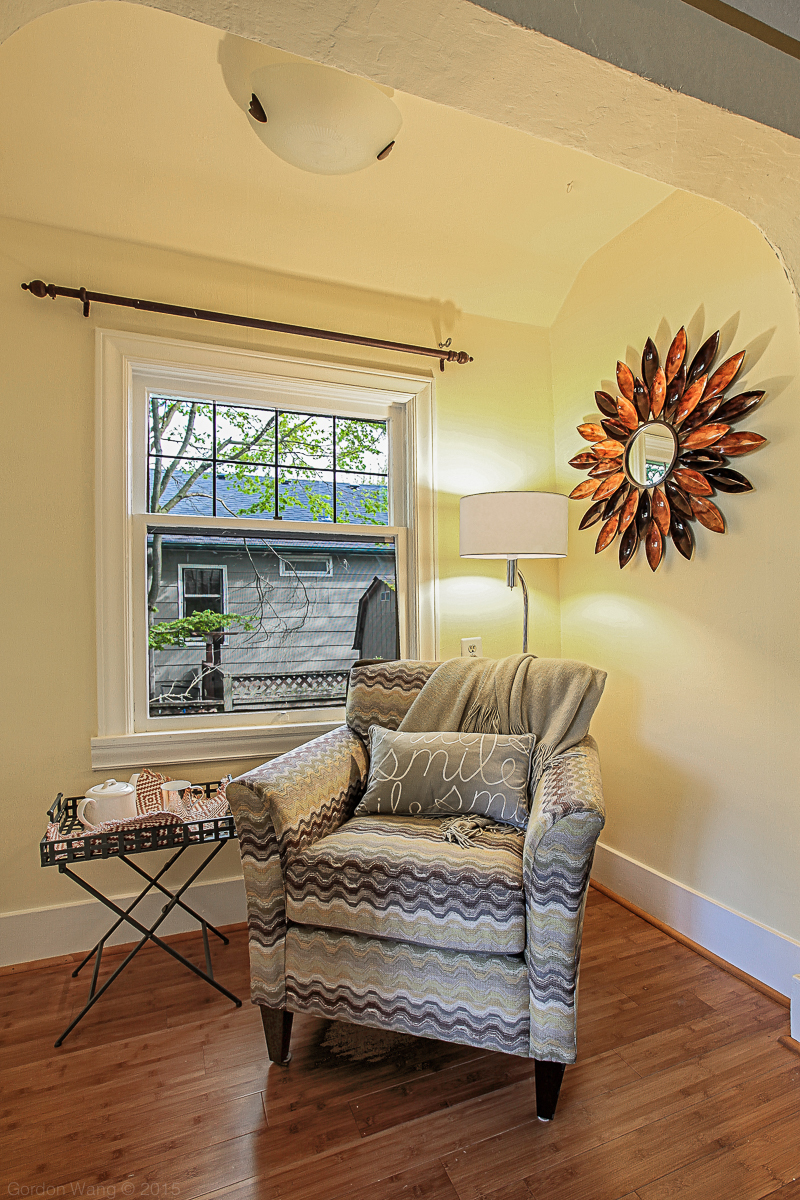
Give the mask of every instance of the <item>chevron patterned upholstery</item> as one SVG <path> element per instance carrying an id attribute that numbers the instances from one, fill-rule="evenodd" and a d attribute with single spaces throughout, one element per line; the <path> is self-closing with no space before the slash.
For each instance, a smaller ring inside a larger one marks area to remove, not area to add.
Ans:
<path id="1" fill-rule="evenodd" d="M 526 943 L 525 907 L 522 880 L 523 833 L 515 831 L 509 836 L 478 835 L 470 848 L 443 841 L 440 818 L 366 815 L 352 819 L 336 831 L 293 856 L 285 872 L 287 918 L 293 923 L 392 939 L 450 950 L 486 953 L 523 954 Z"/>
<path id="2" fill-rule="evenodd" d="M 368 778 L 368 730 L 374 723 L 395 730 L 438 664 L 429 661 L 358 665 L 352 669 L 346 710 L 347 724 L 231 782 L 227 791 L 238 829 L 248 904 L 252 1001 L 261 1005 L 267 1031 L 267 1014 L 302 1012 L 533 1057 L 543 1068 L 576 1061 L 576 1001 L 583 916 L 594 849 L 605 818 L 597 747 L 591 736 L 550 761 L 532 799 L 527 830 L 487 828 L 465 846 L 444 841 L 441 817 L 353 815 Z"/>

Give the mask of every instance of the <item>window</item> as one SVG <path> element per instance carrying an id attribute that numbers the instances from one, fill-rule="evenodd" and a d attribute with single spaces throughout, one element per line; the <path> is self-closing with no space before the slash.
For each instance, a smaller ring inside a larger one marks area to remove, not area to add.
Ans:
<path id="1" fill-rule="evenodd" d="M 431 485 L 431 378 L 386 373 L 102 331 L 98 333 L 98 662 L 100 729 L 93 743 L 93 765 L 98 768 L 224 759 L 280 752 L 342 722 L 347 670 L 357 657 L 435 657 Z"/>
<path id="2" fill-rule="evenodd" d="M 197 612 L 208 611 L 220 614 L 226 612 L 225 593 L 226 567 L 212 567 L 188 566 L 178 563 L 177 572 L 180 616 L 185 619 L 190 618 Z M 152 538 L 148 538 L 148 544 L 152 553 Z"/>
<path id="3" fill-rule="evenodd" d="M 311 577 L 327 577 L 333 575 L 333 561 L 331 557 L 311 556 L 299 556 L 295 555 L 290 557 L 282 555 L 279 559 L 279 571 L 281 576 L 293 576 L 298 578 Z"/>

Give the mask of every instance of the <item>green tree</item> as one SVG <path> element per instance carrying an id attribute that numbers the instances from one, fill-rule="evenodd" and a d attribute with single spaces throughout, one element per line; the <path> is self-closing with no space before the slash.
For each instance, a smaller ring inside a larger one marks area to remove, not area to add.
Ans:
<path id="1" fill-rule="evenodd" d="M 170 621 L 158 622 L 151 625 L 148 640 L 151 649 L 158 650 L 185 646 L 189 639 L 203 637 L 207 642 L 215 634 L 223 632 L 233 624 L 239 624 L 246 630 L 252 630 L 254 626 L 251 620 L 239 614 L 217 613 L 210 610 L 196 611 L 191 616 Z"/>

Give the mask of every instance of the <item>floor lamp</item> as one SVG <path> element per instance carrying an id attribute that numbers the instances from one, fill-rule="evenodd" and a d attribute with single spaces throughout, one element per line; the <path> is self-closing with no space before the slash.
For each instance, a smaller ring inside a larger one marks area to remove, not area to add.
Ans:
<path id="1" fill-rule="evenodd" d="M 518 577 L 523 593 L 523 654 L 528 650 L 528 594 L 525 581 L 517 566 L 518 558 L 564 558 L 567 553 L 568 529 L 568 498 L 562 494 L 546 492 L 517 491 L 513 492 L 492 492 L 465 496 L 460 501 L 460 556 L 466 558 L 507 559 L 507 586 L 513 589 Z"/>

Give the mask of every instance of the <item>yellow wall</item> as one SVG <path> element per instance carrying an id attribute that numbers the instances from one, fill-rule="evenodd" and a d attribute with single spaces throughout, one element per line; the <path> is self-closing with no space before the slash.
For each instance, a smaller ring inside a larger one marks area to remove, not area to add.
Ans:
<path id="1" fill-rule="evenodd" d="M 96 325 L 331 359 L 418 370 L 423 360 L 365 352 L 342 355 L 333 347 L 96 306 L 86 321 L 74 301 L 38 301 L 20 290 L 20 283 L 35 278 L 134 295 L 425 344 L 441 340 L 441 306 L 285 276 L 46 227 L 5 220 L 0 221 L 0 384 L 3 401 L 3 657 L 2 718 L 5 776 L 0 795 L 0 821 L 5 832 L 0 853 L 0 913 L 80 900 L 82 894 L 53 870 L 38 867 L 38 841 L 45 827 L 45 810 L 59 790 L 75 795 L 102 777 L 91 774 L 89 740 L 97 732 L 94 598 L 94 330 Z M 503 655 L 517 648 L 520 596 L 503 589 L 501 564 L 476 564 L 492 603 L 481 616 L 449 579 L 462 573 L 457 544 L 457 495 L 486 486 L 551 487 L 554 479 L 548 333 L 530 327 L 447 313 L 447 334 L 476 357 L 474 364 L 435 372 L 437 419 L 436 470 L 443 488 L 438 538 L 441 586 L 441 654 L 458 654 L 460 636 L 482 634 L 486 654 Z M 542 650 L 558 654 L 557 576 L 548 565 L 535 577 L 544 594 L 534 608 Z M 93 864 L 90 875 L 112 890 L 129 891 L 131 878 L 117 863 Z M 229 764 L 172 767 L 171 774 L 213 779 Z M 235 847 L 229 847 L 213 864 L 217 878 L 239 870 Z M 236 774 L 255 764 L 237 760 L 230 766 Z"/>
<path id="2" fill-rule="evenodd" d="M 574 427 L 594 409 L 593 391 L 611 387 L 617 357 L 635 367 L 647 335 L 654 337 L 663 356 L 680 324 L 686 324 L 692 348 L 721 326 L 721 352 L 748 349 L 742 385 L 768 391 L 762 407 L 740 426 L 767 435 L 770 444 L 736 463 L 755 485 L 754 494 L 719 496 L 729 530 L 721 537 L 698 527 L 694 561 L 686 562 L 670 543 L 665 560 L 654 576 L 640 551 L 634 563 L 619 571 L 616 542 L 600 556 L 593 555 L 597 529 L 576 531 L 587 502 L 571 502 L 570 555 L 560 571 L 563 655 L 586 659 L 609 671 L 607 688 L 593 726 L 600 745 L 609 816 L 604 843 L 789 936 L 800 939 L 800 916 L 796 894 L 800 815 L 798 803 L 798 559 L 795 517 L 798 499 L 800 337 L 792 292 L 778 261 L 760 233 L 743 218 L 711 202 L 677 192 L 598 253 L 583 267 L 551 331 L 559 490 L 569 491 L 582 476 L 564 464 L 583 444 Z"/>
<path id="3" fill-rule="evenodd" d="M 800 937 L 793 887 L 798 842 L 796 701 L 798 568 L 792 521 L 798 484 L 793 462 L 800 341 L 792 292 L 776 258 L 754 226 L 712 202 L 678 192 L 588 261 L 550 331 L 447 312 L 447 334 L 476 356 L 473 365 L 435 373 L 440 653 L 456 655 L 460 636 L 481 634 L 487 656 L 518 649 L 521 596 L 504 588 L 501 565 L 458 559 L 458 495 L 491 488 L 540 487 L 568 491 L 580 477 L 564 463 L 581 445 L 574 427 L 592 411 L 594 388 L 610 382 L 617 356 L 634 362 L 649 333 L 664 351 L 677 327 L 686 322 L 692 345 L 722 326 L 724 350 L 748 349 L 746 385 L 767 388 L 768 399 L 749 424 L 771 440 L 768 446 L 740 463 L 757 488 L 752 495 L 721 497 L 729 532 L 721 538 L 699 528 L 696 558 L 688 564 L 672 548 L 654 577 L 641 556 L 621 574 L 613 549 L 594 557 L 594 531 L 576 531 L 583 504 L 573 504 L 570 555 L 564 564 L 525 564 L 532 590 L 532 647 L 536 652 L 582 658 L 609 671 L 608 686 L 593 726 L 600 743 L 609 811 L 606 844 L 794 938 Z M 79 900 L 75 887 L 37 864 L 45 807 L 59 789 L 75 794 L 96 780 L 89 766 L 89 739 L 96 730 L 94 592 L 94 324 L 204 341 L 223 341 L 223 331 L 195 323 L 96 307 L 86 322 L 71 301 L 34 301 L 18 285 L 35 277 L 424 343 L 441 339 L 443 314 L 440 305 L 300 279 L 41 226 L 0 222 L 0 378 L 4 403 L 3 627 L 7 686 L 2 689 L 7 778 L 0 799 L 6 836 L 0 854 L 0 913 Z M 332 358 L 336 349 L 231 330 L 231 344 Z M 91 868 L 110 890 L 128 890 L 128 879 L 110 863 Z M 344 360 L 419 369 L 420 361 L 359 353 Z M 212 777 L 228 767 L 225 763 L 173 769 L 194 778 Z M 214 864 L 219 878 L 239 869 L 232 846 Z"/>

